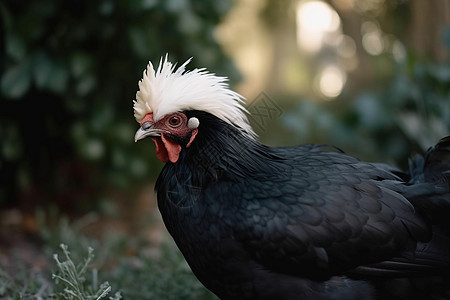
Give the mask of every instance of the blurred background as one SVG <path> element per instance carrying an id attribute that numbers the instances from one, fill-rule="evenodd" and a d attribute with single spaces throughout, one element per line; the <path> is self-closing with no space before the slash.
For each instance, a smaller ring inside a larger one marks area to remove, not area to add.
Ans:
<path id="1" fill-rule="evenodd" d="M 133 116 L 132 103 L 143 71 L 149 60 L 156 64 L 167 52 L 171 61 L 181 63 L 194 57 L 188 68 L 204 67 L 216 74 L 229 77 L 231 86 L 247 98 L 250 112 L 262 102 L 270 105 L 260 116 L 251 120 L 263 143 L 274 146 L 314 143 L 332 144 L 365 160 L 388 162 L 407 169 L 407 158 L 423 151 L 450 132 L 450 3 L 446 0 L 284 0 L 224 0 L 220 1 L 178 0 L 21 1 L 5 0 L 0 3 L 0 74 L 1 78 L 0 127 L 0 298 L 19 294 L 33 299 L 58 292 L 49 276 L 56 269 L 51 260 L 51 252 L 58 252 L 58 243 L 66 243 L 82 256 L 88 245 L 100 252 L 95 267 L 108 269 L 105 276 L 126 299 L 214 299 L 192 276 L 165 232 L 155 208 L 153 185 L 163 165 L 155 157 L 153 142 L 147 141 L 135 144 L 133 138 L 138 126 Z M 126 286 L 138 282 L 139 288 Z"/>

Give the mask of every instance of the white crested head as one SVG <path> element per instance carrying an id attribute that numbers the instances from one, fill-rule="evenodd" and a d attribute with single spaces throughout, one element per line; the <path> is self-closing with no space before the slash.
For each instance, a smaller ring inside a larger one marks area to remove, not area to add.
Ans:
<path id="1" fill-rule="evenodd" d="M 229 89 L 226 77 L 221 77 L 209 72 L 205 68 L 188 71 L 185 70 L 186 65 L 191 61 L 191 58 L 175 70 L 176 65 L 169 62 L 166 54 L 163 62 L 162 57 L 156 72 L 150 61 L 147 68 L 143 73 L 143 78 L 138 82 L 139 88 L 136 94 L 136 99 L 134 102 L 134 114 L 136 121 L 140 123 L 146 114 L 153 113 L 153 118 L 155 122 L 170 113 L 179 112 L 186 110 L 197 110 L 207 112 L 228 123 L 240 127 L 249 137 L 255 137 L 256 135 L 249 124 L 245 112 L 247 112 L 243 105 L 245 100 L 241 95 Z"/>

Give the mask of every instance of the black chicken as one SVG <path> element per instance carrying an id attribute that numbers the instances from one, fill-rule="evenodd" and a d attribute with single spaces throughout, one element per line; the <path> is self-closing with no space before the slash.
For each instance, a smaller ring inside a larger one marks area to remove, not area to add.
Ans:
<path id="1" fill-rule="evenodd" d="M 409 174 L 387 165 L 363 162 L 332 148 L 319 145 L 279 148 L 271 148 L 258 143 L 245 115 L 241 96 L 227 88 L 226 78 L 216 76 L 203 69 L 184 71 L 187 62 L 177 69 L 165 57 L 156 71 L 150 63 L 140 82 L 134 106 L 136 120 L 141 124 L 134 140 L 151 137 L 155 143 L 157 157 L 166 163 L 156 183 L 158 205 L 167 228 L 195 274 L 204 285 L 222 299 L 390 299 L 446 299 L 450 297 L 450 218 L 450 137 L 444 138 L 423 156 L 411 160 Z"/>

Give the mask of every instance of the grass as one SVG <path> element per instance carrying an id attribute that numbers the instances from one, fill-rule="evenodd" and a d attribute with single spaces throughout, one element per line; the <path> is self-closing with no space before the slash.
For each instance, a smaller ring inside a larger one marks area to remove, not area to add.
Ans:
<path id="1" fill-rule="evenodd" d="M 112 289 L 109 283 L 106 281 L 99 285 L 98 282 L 98 274 L 97 269 L 92 269 L 92 278 L 91 282 L 86 282 L 86 275 L 89 265 L 94 257 L 93 248 L 88 247 L 88 254 L 83 263 L 76 265 L 72 259 L 67 245 L 61 244 L 60 246 L 65 257 L 64 261 L 60 261 L 58 254 L 54 254 L 54 259 L 57 265 L 57 272 L 51 275 L 55 284 L 59 287 L 59 291 L 54 294 L 54 298 L 60 299 L 75 300 L 97 300 L 108 297 Z M 109 297 L 109 299 L 114 300 L 122 299 L 120 292 L 116 292 L 113 297 Z"/>
<path id="2" fill-rule="evenodd" d="M 218 298 L 201 285 L 193 274 L 181 254 L 167 234 L 163 234 L 162 242 L 157 245 L 151 244 L 144 238 L 140 236 L 132 236 L 112 230 L 104 232 L 101 237 L 93 237 L 85 233 L 85 229 L 94 222 L 102 222 L 100 217 L 93 215 L 89 215 L 71 223 L 65 218 L 61 218 L 55 226 L 39 226 L 39 239 L 35 261 L 43 260 L 37 257 L 44 257 L 45 263 L 39 268 L 35 267 L 33 260 L 27 262 L 17 257 L 12 257 L 7 267 L 2 266 L 0 258 L 0 299 L 10 300 L 21 299 L 76 299 L 109 299 L 113 300 L 124 299 L 180 299 L 213 300 Z"/>

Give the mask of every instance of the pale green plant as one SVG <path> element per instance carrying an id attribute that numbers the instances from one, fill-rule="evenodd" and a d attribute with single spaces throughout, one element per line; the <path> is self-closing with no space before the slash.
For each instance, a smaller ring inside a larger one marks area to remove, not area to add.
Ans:
<path id="1" fill-rule="evenodd" d="M 92 281 L 91 285 L 88 285 L 86 279 L 86 273 L 88 272 L 88 268 L 94 257 L 93 248 L 89 247 L 87 256 L 82 264 L 76 265 L 72 259 L 67 245 L 61 244 L 60 246 L 66 259 L 62 261 L 59 258 L 58 254 L 54 254 L 54 260 L 56 261 L 58 272 L 52 275 L 52 277 L 56 285 L 63 287 L 62 291 L 56 292 L 54 296 L 57 299 L 80 300 L 101 299 L 107 297 L 110 293 L 112 289 L 109 283 L 106 281 L 98 285 L 98 273 L 96 269 L 92 269 Z M 109 297 L 110 300 L 117 300 L 122 299 L 120 292 L 116 292 L 113 297 Z"/>

